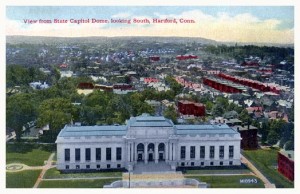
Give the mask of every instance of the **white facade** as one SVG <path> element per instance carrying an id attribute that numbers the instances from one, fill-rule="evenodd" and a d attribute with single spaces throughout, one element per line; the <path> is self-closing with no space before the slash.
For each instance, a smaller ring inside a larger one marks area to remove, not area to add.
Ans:
<path id="1" fill-rule="evenodd" d="M 240 134 L 226 125 L 175 125 L 169 120 L 163 117 L 155 117 L 144 114 L 137 117 L 133 117 L 128 120 L 126 125 L 120 126 L 66 126 L 61 131 L 56 140 L 57 146 L 57 168 L 60 170 L 98 169 L 96 170 L 122 168 L 131 169 L 139 162 L 145 163 L 163 161 L 170 165 L 174 169 L 181 166 L 188 167 L 222 166 L 237 165 L 241 165 L 240 156 Z M 77 148 L 77 159 L 75 153 Z"/>

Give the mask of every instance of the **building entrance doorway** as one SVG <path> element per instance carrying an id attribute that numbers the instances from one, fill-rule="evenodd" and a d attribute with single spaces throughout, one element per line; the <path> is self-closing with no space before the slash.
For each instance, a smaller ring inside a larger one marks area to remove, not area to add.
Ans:
<path id="1" fill-rule="evenodd" d="M 158 145 L 158 149 L 159 153 L 158 158 L 160 161 L 164 161 L 165 159 L 164 152 L 165 154 L 165 144 L 163 143 L 161 143 Z"/>
<path id="2" fill-rule="evenodd" d="M 149 163 L 151 161 L 153 161 L 153 153 L 149 153 L 149 157 L 148 159 Z"/>
<path id="3" fill-rule="evenodd" d="M 144 159 L 144 144 L 141 143 L 137 145 L 137 161 L 143 161 Z"/>
<path id="4" fill-rule="evenodd" d="M 138 155 L 138 161 L 143 161 L 143 155 L 144 154 L 140 153 Z"/>
<path id="5" fill-rule="evenodd" d="M 159 159 L 160 161 L 164 160 L 164 154 L 163 153 L 159 153 Z"/>

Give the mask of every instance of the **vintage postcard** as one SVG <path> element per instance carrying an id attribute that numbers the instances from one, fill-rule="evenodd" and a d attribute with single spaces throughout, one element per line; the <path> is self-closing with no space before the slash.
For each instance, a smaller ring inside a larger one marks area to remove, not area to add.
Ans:
<path id="1" fill-rule="evenodd" d="M 6 146 L 6 188 L 125 188 L 195 188 L 199 189 L 224 188 L 294 188 L 294 133 L 294 91 L 294 35 L 294 6 L 208 6 L 116 5 L 56 5 L 50 6 L 6 5 L 5 10 L 5 42 Z"/>

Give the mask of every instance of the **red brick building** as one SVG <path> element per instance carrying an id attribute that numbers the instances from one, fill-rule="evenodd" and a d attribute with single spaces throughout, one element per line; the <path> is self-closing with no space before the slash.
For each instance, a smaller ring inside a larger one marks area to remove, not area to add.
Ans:
<path id="1" fill-rule="evenodd" d="M 197 117 L 205 116 L 205 106 L 203 104 L 199 103 L 191 102 L 192 101 L 180 100 L 182 101 L 178 101 L 178 110 L 181 114 L 186 115 L 190 115 L 199 116 Z"/>
<path id="2" fill-rule="evenodd" d="M 231 85 L 228 83 L 221 80 L 216 79 L 212 78 L 203 78 L 203 84 L 213 88 L 222 92 L 229 93 L 241 93 L 244 91 L 240 88 L 238 88 L 232 84 Z"/>
<path id="3" fill-rule="evenodd" d="M 256 127 L 249 125 L 245 126 L 237 125 L 231 128 L 235 128 L 240 134 L 242 139 L 241 142 L 241 149 L 248 150 L 253 150 L 258 148 L 258 142 L 257 135 L 258 129 Z"/>
<path id="4" fill-rule="evenodd" d="M 280 150 L 282 151 L 278 152 L 278 171 L 287 178 L 291 181 L 294 181 L 294 151 L 290 151 Z"/>
<path id="5" fill-rule="evenodd" d="M 156 83 L 160 81 L 156 78 L 149 77 L 145 77 L 144 79 L 144 83 L 148 84 L 149 83 Z"/>
<path id="6" fill-rule="evenodd" d="M 178 60 L 185 60 L 192 59 L 196 59 L 199 57 L 195 55 L 177 55 L 176 58 Z"/>
<path id="7" fill-rule="evenodd" d="M 217 75 L 219 76 L 217 77 L 231 81 L 235 83 L 236 83 L 253 88 L 259 90 L 263 92 L 272 92 L 278 94 L 280 94 L 280 89 L 274 86 L 270 86 L 267 84 L 254 80 L 246 79 L 241 77 L 228 75 L 226 74 L 221 73 Z"/>
<path id="8" fill-rule="evenodd" d="M 151 56 L 148 58 L 152 61 L 159 61 L 160 59 L 160 57 L 158 56 Z"/>

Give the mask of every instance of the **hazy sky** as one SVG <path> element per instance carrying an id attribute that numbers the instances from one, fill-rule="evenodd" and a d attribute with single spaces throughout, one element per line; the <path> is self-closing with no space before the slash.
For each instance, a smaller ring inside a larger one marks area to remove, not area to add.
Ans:
<path id="1" fill-rule="evenodd" d="M 180 6 L 160 6 L 156 7 L 134 6 L 129 7 L 115 6 L 96 7 L 80 6 L 76 7 L 64 6 L 35 6 L 31 7 L 25 6 L 8 6 L 6 10 L 6 35 L 13 35 L 50 36 L 70 37 L 89 36 L 172 36 L 199 37 L 211 39 L 219 41 L 244 42 L 288 43 L 294 43 L 294 8 L 291 6 L 245 6 L 241 7 L 233 6 L 211 6 L 207 7 L 201 6 L 186 7 Z M 68 20 L 73 19 L 94 19 L 131 19 L 135 18 L 140 19 L 147 19 L 151 22 L 153 18 L 166 19 L 176 18 L 178 22 L 177 24 L 120 24 L 95 24 L 90 23 L 86 24 L 43 24 L 39 23 L 33 24 L 25 24 L 24 19 L 38 20 L 41 19 L 45 20 L 64 19 Z M 179 23 L 179 18 L 194 20 L 194 24 Z"/>

